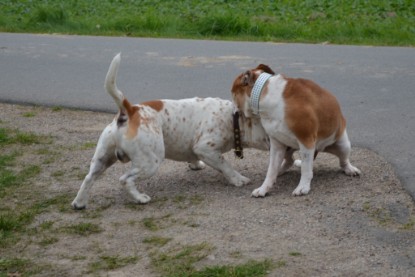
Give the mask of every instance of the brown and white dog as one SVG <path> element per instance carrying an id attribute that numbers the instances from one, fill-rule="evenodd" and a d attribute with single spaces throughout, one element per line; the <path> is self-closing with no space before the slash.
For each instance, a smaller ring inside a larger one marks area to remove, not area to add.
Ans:
<path id="1" fill-rule="evenodd" d="M 301 160 L 301 178 L 299 183 L 292 195 L 306 195 L 310 190 L 310 183 L 313 177 L 313 161 L 319 151 L 327 152 L 335 155 L 339 158 L 340 166 L 347 175 L 355 176 L 361 174 L 359 169 L 351 165 L 349 158 L 351 146 L 346 130 L 346 123 L 337 100 L 331 93 L 310 80 L 287 78 L 282 75 L 276 75 L 268 66 L 260 64 L 257 68 L 241 73 L 235 80 L 232 87 L 232 94 L 233 100 L 238 109 L 248 118 L 258 118 L 270 138 L 270 160 L 266 177 L 262 185 L 251 193 L 253 197 L 264 197 L 271 189 L 278 175 L 283 174 L 294 162 L 292 155 L 294 151 L 299 149 Z"/>
<path id="2" fill-rule="evenodd" d="M 202 169 L 205 163 L 224 174 L 229 182 L 237 186 L 247 184 L 250 180 L 233 169 L 227 161 L 223 158 L 222 154 L 232 149 L 234 142 L 233 115 L 235 108 L 231 101 L 217 98 L 195 98 L 179 100 L 158 100 L 132 105 L 116 87 L 116 78 L 120 62 L 120 53 L 114 57 L 104 82 L 107 91 L 114 99 L 120 110 L 113 122 L 104 129 L 99 139 L 95 153 L 91 162 L 89 173 L 85 178 L 76 197 L 72 203 L 73 208 L 82 209 L 86 207 L 90 190 L 95 179 L 118 160 L 125 162 L 131 161 L 131 169 L 119 179 L 135 203 L 146 203 L 151 200 L 148 195 L 139 192 L 135 186 L 135 181 L 149 178 L 156 173 L 164 158 L 180 161 L 187 161 L 192 169 Z M 241 132 L 242 146 L 269 150 L 269 140 L 259 120 L 245 118 L 240 116 L 239 121 Z"/>

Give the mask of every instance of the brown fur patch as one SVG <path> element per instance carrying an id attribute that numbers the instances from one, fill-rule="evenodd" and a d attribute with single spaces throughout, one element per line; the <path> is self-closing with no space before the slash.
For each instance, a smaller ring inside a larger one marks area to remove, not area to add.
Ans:
<path id="1" fill-rule="evenodd" d="M 256 69 L 258 70 L 262 70 L 262 71 L 270 74 L 275 75 L 275 73 L 268 65 L 260 64 L 259 64 Z"/>
<path id="2" fill-rule="evenodd" d="M 233 97 L 238 108 L 241 109 L 245 100 L 247 102 L 246 97 L 250 98 L 251 96 L 252 89 L 259 75 L 264 72 L 274 75 L 275 73 L 269 66 L 262 64 L 258 64 L 257 68 L 249 70 L 244 73 L 240 74 L 234 81 L 231 91 L 232 91 Z M 267 87 L 265 87 L 261 94 L 261 98 L 268 93 Z"/>
<path id="3" fill-rule="evenodd" d="M 126 135 L 126 139 L 130 139 L 136 136 L 140 125 L 140 116 L 138 112 L 139 108 L 139 107 L 131 105 L 131 103 L 126 99 L 123 100 L 123 105 L 126 110 L 128 117 L 128 129 Z"/>
<path id="4" fill-rule="evenodd" d="M 337 140 L 341 135 L 345 128 L 345 120 L 341 112 L 341 109 L 335 96 L 312 81 L 304 79 L 298 79 L 286 78 L 287 82 L 283 95 L 286 104 L 285 115 L 287 125 L 300 141 L 303 144 L 308 148 L 313 148 L 318 140 L 330 137 L 334 133 Z"/>
<path id="5" fill-rule="evenodd" d="M 156 111 L 158 112 L 162 110 L 164 105 L 162 101 L 160 100 L 154 100 L 150 101 L 147 101 L 140 104 L 143 105 L 148 106 L 150 107 Z"/>
<path id="6" fill-rule="evenodd" d="M 251 96 L 251 92 L 254 84 L 257 77 L 251 71 L 247 71 L 247 72 L 240 74 L 234 81 L 231 90 L 236 106 L 240 109 L 244 106 L 244 102 L 249 100 L 245 100 Z"/>

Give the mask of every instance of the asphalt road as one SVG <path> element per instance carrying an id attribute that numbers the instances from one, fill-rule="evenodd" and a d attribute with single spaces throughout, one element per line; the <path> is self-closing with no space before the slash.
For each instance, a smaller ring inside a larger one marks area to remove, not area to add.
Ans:
<path id="1" fill-rule="evenodd" d="M 60 106 L 103 111 L 115 111 L 115 105 L 103 88 L 104 79 L 111 60 L 116 53 L 123 52 L 118 81 L 119 87 L 132 102 L 140 102 L 151 99 L 166 98 L 176 99 L 197 96 L 213 96 L 230 99 L 230 88 L 234 79 L 239 73 L 260 63 L 268 64 L 277 72 L 293 77 L 302 77 L 312 79 L 335 94 L 340 102 L 348 122 L 348 131 L 352 144 L 368 148 L 382 155 L 395 166 L 397 173 L 408 192 L 415 198 L 415 174 L 413 165 L 415 144 L 415 48 L 317 45 L 187 40 L 133 38 L 83 37 L 77 36 L 14 34 L 0 33 L 0 101 L 4 102 Z"/>

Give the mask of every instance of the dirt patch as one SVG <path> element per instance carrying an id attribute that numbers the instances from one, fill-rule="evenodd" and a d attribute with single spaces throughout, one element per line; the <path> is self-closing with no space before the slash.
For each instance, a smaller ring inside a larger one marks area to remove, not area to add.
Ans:
<path id="1" fill-rule="evenodd" d="M 319 155 L 315 163 L 311 192 L 308 196 L 295 197 L 291 195 L 300 178 L 299 169 L 293 168 L 279 178 L 270 195 L 262 199 L 250 198 L 251 191 L 260 185 L 265 177 L 269 153 L 255 150 L 246 150 L 244 160 L 235 159 L 232 152 L 225 154 L 237 170 L 252 180 L 251 184 L 240 188 L 229 185 L 221 174 L 210 168 L 199 171 L 191 171 L 186 164 L 166 160 L 156 175 L 137 186 L 153 199 L 148 205 L 133 205 L 117 181 L 129 166 L 118 163 L 107 171 L 93 186 L 87 211 L 73 211 L 70 206 L 89 167 L 95 144 L 103 128 L 114 118 L 113 114 L 0 104 L 1 127 L 13 128 L 53 137 L 53 143 L 49 145 L 47 154 L 37 150 L 24 158 L 41 165 L 42 171 L 31 183 L 33 191 L 41 191 L 45 198 L 63 194 L 61 203 L 39 214 L 29 226 L 38 232 L 28 232 L 14 247 L 4 247 L 0 258 L 23 257 L 41 266 L 39 276 L 79 276 L 92 275 L 115 276 L 159 276 L 164 274 L 155 263 L 157 255 L 171 252 L 178 248 L 194 245 L 205 245 L 206 254 L 193 264 L 197 268 L 218 265 L 242 264 L 248 261 L 269 259 L 275 264 L 268 276 L 412 276 L 415 265 L 415 208 L 410 196 L 404 191 L 391 166 L 381 157 L 367 149 L 353 148 L 351 160 L 364 174 L 360 177 L 349 177 L 339 171 L 337 159 L 329 155 Z M 125 263 L 117 267 L 108 266 L 111 257 L 119 257 Z M 72 232 L 72 226 L 84 226 L 90 233 Z M 16 195 L 15 202 L 24 201 L 24 196 Z M 0 206 L 2 210 L 10 204 L 2 202 Z"/>

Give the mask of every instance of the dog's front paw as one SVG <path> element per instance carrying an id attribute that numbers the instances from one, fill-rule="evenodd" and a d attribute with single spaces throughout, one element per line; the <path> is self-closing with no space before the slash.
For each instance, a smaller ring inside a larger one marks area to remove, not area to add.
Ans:
<path id="1" fill-rule="evenodd" d="M 357 176 L 361 175 L 361 171 L 357 168 L 351 165 L 348 165 L 343 168 L 344 173 L 349 176 Z"/>
<path id="2" fill-rule="evenodd" d="M 265 197 L 269 190 L 268 188 L 265 188 L 261 186 L 261 187 L 258 188 L 253 191 L 251 195 L 253 197 L 257 197 L 255 198 L 261 197 Z"/>
<path id="3" fill-rule="evenodd" d="M 240 176 L 236 178 L 236 177 L 231 180 L 231 183 L 236 186 L 238 187 L 243 186 L 250 183 L 250 179 L 241 175 Z"/>
<path id="4" fill-rule="evenodd" d="M 71 205 L 74 210 L 82 210 L 86 208 L 86 205 L 81 205 L 77 203 L 74 201 L 73 201 Z"/>
<path id="5" fill-rule="evenodd" d="M 296 189 L 293 191 L 292 195 L 295 196 L 307 195 L 308 194 L 310 190 L 310 186 L 308 185 L 309 186 L 305 185 L 300 185 L 302 184 L 298 185 Z"/>
<path id="6" fill-rule="evenodd" d="M 86 208 L 87 204 L 87 200 L 83 197 L 79 197 L 77 196 L 73 201 L 71 204 L 72 208 L 75 210 L 82 210 Z"/>

